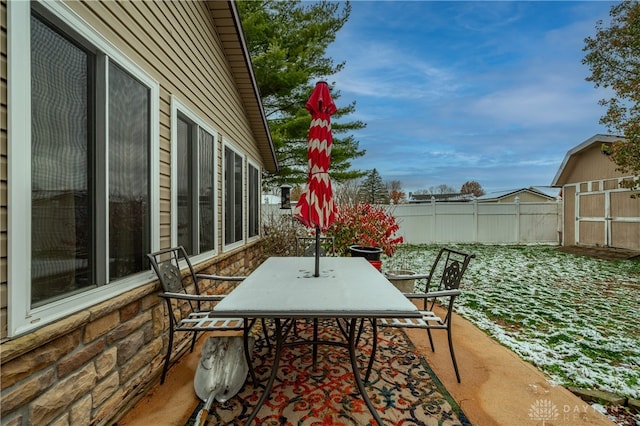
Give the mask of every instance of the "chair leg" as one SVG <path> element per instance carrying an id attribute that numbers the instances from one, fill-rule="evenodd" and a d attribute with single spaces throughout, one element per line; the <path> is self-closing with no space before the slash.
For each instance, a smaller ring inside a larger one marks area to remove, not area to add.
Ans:
<path id="1" fill-rule="evenodd" d="M 461 381 L 459 372 L 455 356 L 452 339 L 451 330 L 451 325 L 449 324 L 447 328 L 447 332 L 448 338 L 449 348 L 457 379 L 457 382 L 460 383 Z"/>
<path id="2" fill-rule="evenodd" d="M 197 332 L 193 332 L 192 342 L 191 343 L 190 352 L 193 352 L 197 338 Z"/>
<path id="3" fill-rule="evenodd" d="M 173 342 L 173 331 L 171 330 L 169 334 L 168 346 L 167 351 L 165 358 L 163 369 L 161 377 L 161 382 L 159 383 L 163 384 L 165 380 L 169 365 Z"/>
<path id="4" fill-rule="evenodd" d="M 433 353 L 434 351 L 435 353 L 435 349 L 431 333 L 429 328 L 427 328 L 427 332 L 430 344 Z"/>

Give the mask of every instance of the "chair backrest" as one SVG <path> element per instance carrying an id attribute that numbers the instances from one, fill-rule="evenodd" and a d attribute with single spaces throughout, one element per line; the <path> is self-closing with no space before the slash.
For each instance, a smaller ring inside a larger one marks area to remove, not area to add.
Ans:
<path id="1" fill-rule="evenodd" d="M 159 279 L 165 293 L 178 293 L 196 295 L 200 295 L 201 293 L 195 271 L 183 246 L 179 246 L 161 250 L 153 253 L 147 254 L 151 264 Z M 201 302 L 192 300 L 179 302 L 166 299 L 172 321 L 177 322 L 184 316 L 187 316 L 191 312 L 201 311 Z M 188 269 L 187 273 L 183 276 L 181 272 L 180 265 L 181 260 L 187 265 Z"/>
<path id="2" fill-rule="evenodd" d="M 432 266 L 427 284 L 427 291 L 434 290 L 429 287 L 434 287 L 438 290 L 443 290 L 458 289 L 460 285 L 463 276 L 468 266 L 471 259 L 475 258 L 475 254 L 471 254 L 445 247 L 440 250 Z"/>
<path id="3" fill-rule="evenodd" d="M 315 251 L 316 237 L 296 237 L 296 255 L 306 257 L 315 257 Z M 335 241 L 333 237 L 320 237 L 320 256 L 334 255 L 332 254 L 335 253 Z"/>
<path id="4" fill-rule="evenodd" d="M 200 294 L 195 272 L 186 252 L 183 246 L 179 246 L 161 250 L 153 253 L 147 254 L 152 266 L 160 281 L 164 292 L 191 294 Z M 180 267 L 180 261 L 183 261 L 188 267 L 188 272 L 183 278 Z"/>

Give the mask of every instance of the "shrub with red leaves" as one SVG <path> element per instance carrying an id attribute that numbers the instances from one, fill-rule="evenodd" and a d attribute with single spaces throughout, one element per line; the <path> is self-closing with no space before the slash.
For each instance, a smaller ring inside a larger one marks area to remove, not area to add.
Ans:
<path id="1" fill-rule="evenodd" d="M 336 220 L 329 228 L 325 234 L 335 239 L 336 254 L 345 255 L 349 253 L 349 246 L 356 245 L 381 248 L 386 255 L 391 256 L 396 252 L 398 244 L 403 243 L 403 237 L 396 236 L 399 226 L 395 218 L 385 207 L 373 205 L 366 203 L 355 203 L 357 204 L 339 206 Z"/>

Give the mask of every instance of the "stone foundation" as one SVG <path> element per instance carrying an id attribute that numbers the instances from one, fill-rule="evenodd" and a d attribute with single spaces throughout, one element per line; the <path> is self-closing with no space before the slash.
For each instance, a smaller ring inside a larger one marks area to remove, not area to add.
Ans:
<path id="1" fill-rule="evenodd" d="M 3 425 L 37 425 L 52 424 L 105 425 L 119 416 L 144 395 L 145 391 L 158 382 L 168 341 L 168 319 L 165 315 L 164 301 L 157 296 L 161 285 L 157 281 L 140 287 L 36 330 L 26 335 L 4 342 L 0 346 L 0 374 L 1 394 L 0 415 Z M 262 262 L 260 245 L 257 243 L 194 266 L 198 272 L 225 275 L 247 275 Z M 187 336 L 179 332 L 175 337 L 174 359 L 181 356 L 188 347 Z M 207 289 L 207 293 L 226 293 L 237 283 L 229 282 L 223 286 Z"/>

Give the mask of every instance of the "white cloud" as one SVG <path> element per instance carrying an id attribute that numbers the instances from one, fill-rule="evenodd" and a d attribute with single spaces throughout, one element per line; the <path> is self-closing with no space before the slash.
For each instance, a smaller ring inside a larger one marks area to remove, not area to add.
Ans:
<path id="1" fill-rule="evenodd" d="M 606 18 L 610 4 L 603 3 L 569 2 L 355 2 L 352 17 L 328 53 L 337 62 L 346 60 L 345 70 L 331 78 L 337 85 L 345 102 L 356 101 L 356 113 L 350 118 L 365 121 L 368 127 L 354 134 L 367 156 L 354 161 L 354 167 L 365 169 L 377 168 L 384 180 L 401 180 L 406 187 L 414 190 L 444 183 L 454 186 L 472 178 L 488 189 L 549 184 L 568 149 L 596 133 L 606 132 L 597 122 L 603 111 L 597 102 L 602 96 L 585 79 L 589 69 L 581 64 L 583 39 L 592 33 L 596 20 Z"/>

